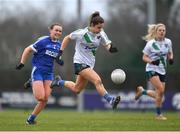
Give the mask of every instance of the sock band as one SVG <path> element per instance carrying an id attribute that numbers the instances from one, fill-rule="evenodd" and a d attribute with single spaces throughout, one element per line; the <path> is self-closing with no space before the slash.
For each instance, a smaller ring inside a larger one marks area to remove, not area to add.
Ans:
<path id="1" fill-rule="evenodd" d="M 161 115 L 161 108 L 160 107 L 156 107 L 156 111 L 157 115 Z"/>
<path id="2" fill-rule="evenodd" d="M 28 118 L 27 120 L 30 121 L 34 121 L 36 117 L 36 115 L 32 115 L 32 113 Z"/>
<path id="3" fill-rule="evenodd" d="M 142 94 L 145 95 L 147 95 L 147 90 L 143 90 Z"/>
<path id="4" fill-rule="evenodd" d="M 60 80 L 59 83 L 60 86 L 63 87 L 65 83 L 65 81 L 64 80 Z"/>
<path id="5" fill-rule="evenodd" d="M 110 103 L 111 102 L 113 98 L 110 94 L 107 93 L 103 96 L 106 101 Z"/>

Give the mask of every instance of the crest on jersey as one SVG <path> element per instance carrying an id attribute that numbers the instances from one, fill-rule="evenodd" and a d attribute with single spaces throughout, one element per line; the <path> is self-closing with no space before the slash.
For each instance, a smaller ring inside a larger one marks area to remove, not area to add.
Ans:
<path id="1" fill-rule="evenodd" d="M 56 49 L 56 45 L 55 46 L 54 44 L 53 49 Z"/>
<path id="2" fill-rule="evenodd" d="M 168 44 L 165 44 L 165 47 L 168 48 Z"/>
<path id="3" fill-rule="evenodd" d="M 100 34 L 98 37 L 97 35 L 97 39 L 100 39 L 101 38 Z"/>

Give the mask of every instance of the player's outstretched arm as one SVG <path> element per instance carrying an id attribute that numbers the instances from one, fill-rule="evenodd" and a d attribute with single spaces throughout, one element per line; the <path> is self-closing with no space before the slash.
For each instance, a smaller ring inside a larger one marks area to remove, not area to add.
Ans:
<path id="1" fill-rule="evenodd" d="M 58 56 L 56 57 L 56 61 L 59 65 L 63 66 L 61 65 L 64 65 L 64 61 L 62 59 L 62 55 L 64 50 L 70 41 L 71 40 L 68 34 L 63 40 L 61 46 L 61 47 L 59 51 Z"/>
<path id="2" fill-rule="evenodd" d="M 118 52 L 118 49 L 114 46 L 111 44 L 106 45 L 105 47 L 110 53 L 114 53 Z"/>
<path id="3" fill-rule="evenodd" d="M 31 50 L 33 49 L 29 46 L 25 48 L 21 57 L 21 59 L 19 63 L 19 64 L 16 65 L 16 69 L 19 70 L 21 70 L 24 66 L 29 55 L 33 50 Z"/>
<path id="4" fill-rule="evenodd" d="M 174 62 L 173 52 L 169 52 L 168 55 L 168 61 L 171 66 Z"/>
<path id="5" fill-rule="evenodd" d="M 63 52 L 65 48 L 66 48 L 70 41 L 71 40 L 69 35 L 68 35 L 63 39 L 60 50 L 61 51 Z"/>

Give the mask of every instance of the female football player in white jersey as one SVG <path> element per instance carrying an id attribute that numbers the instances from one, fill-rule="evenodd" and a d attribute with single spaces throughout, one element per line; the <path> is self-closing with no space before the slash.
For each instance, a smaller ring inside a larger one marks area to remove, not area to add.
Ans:
<path id="1" fill-rule="evenodd" d="M 93 83 L 96 88 L 98 92 L 107 102 L 111 104 L 113 109 L 116 109 L 118 104 L 120 101 L 120 96 L 114 97 L 109 94 L 106 90 L 102 82 L 100 77 L 94 70 L 95 59 L 96 51 L 100 45 L 103 45 L 109 52 L 113 53 L 117 52 L 117 48 L 112 46 L 111 42 L 108 38 L 106 34 L 103 30 L 104 24 L 104 19 L 100 16 L 99 12 L 96 12 L 91 15 L 89 27 L 82 29 L 77 30 L 66 36 L 63 41 L 60 50 L 59 56 L 61 59 L 61 56 L 64 50 L 71 40 L 75 40 L 76 41 L 75 52 L 73 62 L 74 60 L 74 65 L 75 73 L 77 76 L 76 82 L 66 81 L 57 79 L 53 81 L 51 87 L 58 86 L 64 86 L 76 93 L 79 93 L 84 89 L 88 82 L 89 82 Z"/>
<path id="2" fill-rule="evenodd" d="M 26 122 L 26 124 L 36 124 L 35 119 L 39 113 L 43 110 L 46 105 L 47 102 L 52 90 L 50 87 L 50 85 L 52 81 L 54 76 L 53 73 L 53 69 L 54 61 L 57 57 L 59 52 L 59 48 L 61 47 L 61 43 L 59 39 L 62 34 L 62 27 L 60 24 L 56 23 L 51 25 L 49 29 L 50 35 L 48 36 L 44 36 L 40 38 L 33 44 L 25 48 L 22 55 L 20 62 L 16 67 L 17 71 L 23 68 L 28 57 L 33 51 L 34 55 L 32 59 L 32 66 L 33 66 L 31 75 L 32 83 L 33 94 L 36 99 L 38 102 L 30 116 L 28 118 Z M 59 60 L 55 61 L 59 64 L 63 64 L 63 62 Z"/>
<path id="3" fill-rule="evenodd" d="M 152 84 L 155 88 L 155 90 L 145 90 L 142 86 L 138 86 L 136 92 L 135 100 L 137 100 L 143 95 L 147 95 L 153 98 L 155 98 L 156 110 L 156 115 L 157 113 L 156 119 L 161 120 L 167 120 L 167 118 L 166 117 L 162 115 L 161 110 L 165 88 L 166 74 L 167 60 L 171 66 L 172 65 L 174 61 L 173 60 L 173 56 L 172 45 L 171 40 L 165 37 L 166 33 L 166 28 L 164 24 L 160 23 L 158 24 L 149 25 L 148 33 L 144 38 L 147 42 L 145 47 L 143 50 L 143 61 L 148 64 L 146 64 L 146 74 L 147 78 Z"/>

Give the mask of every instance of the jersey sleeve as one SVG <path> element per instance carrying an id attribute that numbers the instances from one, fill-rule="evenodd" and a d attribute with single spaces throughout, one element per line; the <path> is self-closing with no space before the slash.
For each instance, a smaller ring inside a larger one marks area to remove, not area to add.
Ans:
<path id="1" fill-rule="evenodd" d="M 151 54 L 150 53 L 150 44 L 151 43 L 147 42 L 145 47 L 144 48 L 142 52 L 147 55 Z"/>
<path id="2" fill-rule="evenodd" d="M 107 45 L 111 43 L 111 39 L 110 41 L 109 39 L 105 32 L 104 31 L 103 29 L 100 33 L 102 38 L 100 43 L 104 45 Z"/>
<path id="3" fill-rule="evenodd" d="M 70 35 L 70 39 L 75 40 L 81 38 L 83 34 L 83 30 L 81 29 L 77 29 L 79 30 L 74 31 L 71 33 L 70 33 L 69 37 Z"/>
<path id="4" fill-rule="evenodd" d="M 169 40 L 169 52 L 173 52 L 172 47 L 172 42 L 173 41 Z"/>
<path id="5" fill-rule="evenodd" d="M 39 38 L 36 42 L 30 45 L 30 46 L 34 52 L 38 52 L 38 50 L 40 50 L 43 46 L 43 39 L 45 38 Z"/>

